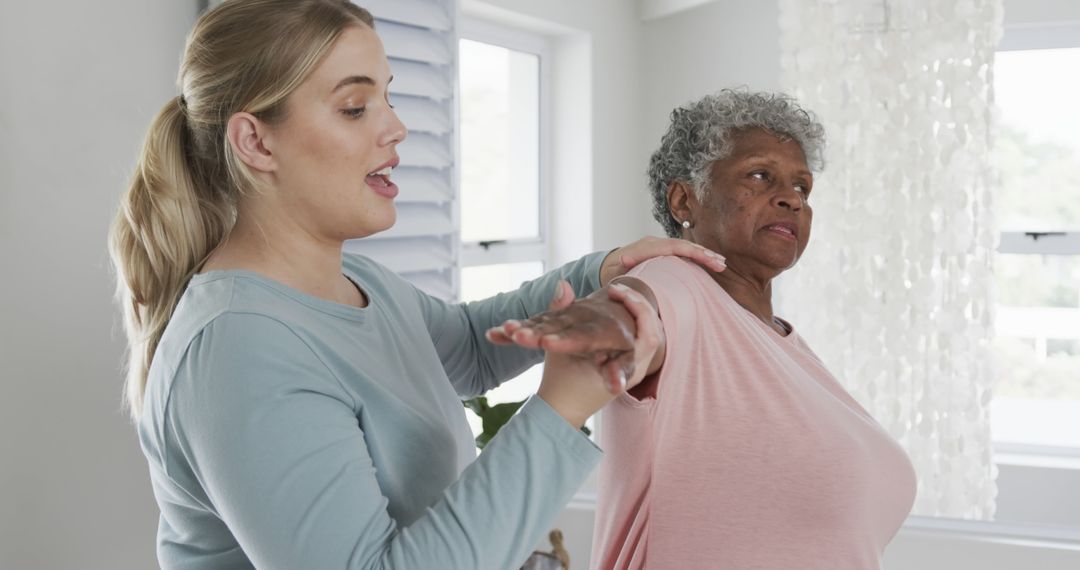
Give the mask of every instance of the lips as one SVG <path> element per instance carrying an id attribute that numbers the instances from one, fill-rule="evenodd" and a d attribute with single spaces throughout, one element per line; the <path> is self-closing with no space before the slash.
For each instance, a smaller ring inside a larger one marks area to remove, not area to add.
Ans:
<path id="1" fill-rule="evenodd" d="M 796 224 L 789 222 L 773 222 L 762 227 L 762 231 L 767 231 L 785 239 L 788 239 L 793 241 L 797 240 L 798 233 Z"/>
<path id="2" fill-rule="evenodd" d="M 391 176 L 392 170 L 399 164 L 399 160 L 396 156 L 384 163 L 366 176 L 365 181 L 377 194 L 392 199 L 396 197 L 398 193 L 398 187 L 391 180 Z"/>

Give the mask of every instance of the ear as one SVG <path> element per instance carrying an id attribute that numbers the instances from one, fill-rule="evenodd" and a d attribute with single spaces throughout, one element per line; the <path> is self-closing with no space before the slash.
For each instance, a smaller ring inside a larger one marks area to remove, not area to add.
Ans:
<path id="1" fill-rule="evenodd" d="M 275 170 L 276 164 L 273 155 L 265 143 L 265 138 L 268 134 L 268 126 L 252 114 L 244 112 L 238 112 L 231 116 L 227 125 L 227 137 L 231 147 L 237 158 L 249 167 L 257 171 L 268 172 Z"/>
<path id="2" fill-rule="evenodd" d="M 697 199 L 689 183 L 681 180 L 675 180 L 669 184 L 667 191 L 667 200 L 669 211 L 679 225 L 686 220 L 694 222 L 694 214 L 698 206 Z"/>

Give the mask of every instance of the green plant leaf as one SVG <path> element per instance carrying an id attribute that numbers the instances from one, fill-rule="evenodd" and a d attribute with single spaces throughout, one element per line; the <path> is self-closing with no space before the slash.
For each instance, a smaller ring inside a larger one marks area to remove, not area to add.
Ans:
<path id="1" fill-rule="evenodd" d="M 463 401 L 463 405 L 475 413 L 482 421 L 482 433 L 476 436 L 475 441 L 477 447 L 482 450 L 495 436 L 498 432 L 522 406 L 526 400 L 490 405 L 484 395 L 472 399 Z M 583 426 L 580 430 L 587 436 L 591 435 L 591 431 Z"/>

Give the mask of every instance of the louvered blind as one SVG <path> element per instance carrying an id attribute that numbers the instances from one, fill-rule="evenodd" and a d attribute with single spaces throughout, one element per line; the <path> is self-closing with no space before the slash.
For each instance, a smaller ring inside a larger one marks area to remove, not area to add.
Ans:
<path id="1" fill-rule="evenodd" d="M 346 242 L 346 251 L 364 254 L 387 266 L 429 294 L 449 300 L 456 299 L 458 286 L 456 262 L 458 251 L 455 210 L 457 197 L 455 102 L 456 65 L 455 0 L 360 0 L 359 4 L 375 15 L 377 31 L 383 42 L 395 78 L 390 87 L 391 99 L 399 116 L 409 129 L 409 135 L 398 147 L 401 163 L 392 176 L 401 191 L 397 200 L 397 221 L 391 229 L 363 239 Z"/>

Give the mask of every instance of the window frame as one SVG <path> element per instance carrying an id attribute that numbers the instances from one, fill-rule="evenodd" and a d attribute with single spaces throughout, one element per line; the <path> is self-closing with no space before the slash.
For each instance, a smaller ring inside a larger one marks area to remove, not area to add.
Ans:
<path id="1" fill-rule="evenodd" d="M 458 22 L 458 40 L 471 40 L 536 55 L 539 62 L 538 129 L 538 235 L 534 238 L 472 242 L 463 241 L 458 233 L 459 251 L 459 270 L 467 267 L 540 261 L 545 272 L 551 269 L 550 246 L 551 170 L 552 166 L 550 145 L 551 91 L 550 71 L 551 45 L 546 38 L 530 30 L 510 26 L 463 15 Z M 465 206 L 459 200 L 459 207 Z"/>
<path id="2" fill-rule="evenodd" d="M 994 52 L 1031 51 L 1045 49 L 1080 49 L 1080 22 L 1063 22 L 1065 23 L 1026 25 L 1009 27 Z M 1002 254 L 1033 255 L 1080 256 L 1080 230 L 1067 230 L 1059 231 L 998 231 L 999 243 L 994 256 Z M 991 440 L 996 461 L 1009 464 L 1027 463 L 1032 458 L 1043 458 L 1046 463 L 1053 463 L 1056 458 L 1080 458 L 1080 447 L 1065 447 L 1023 442 L 1005 442 Z"/>

